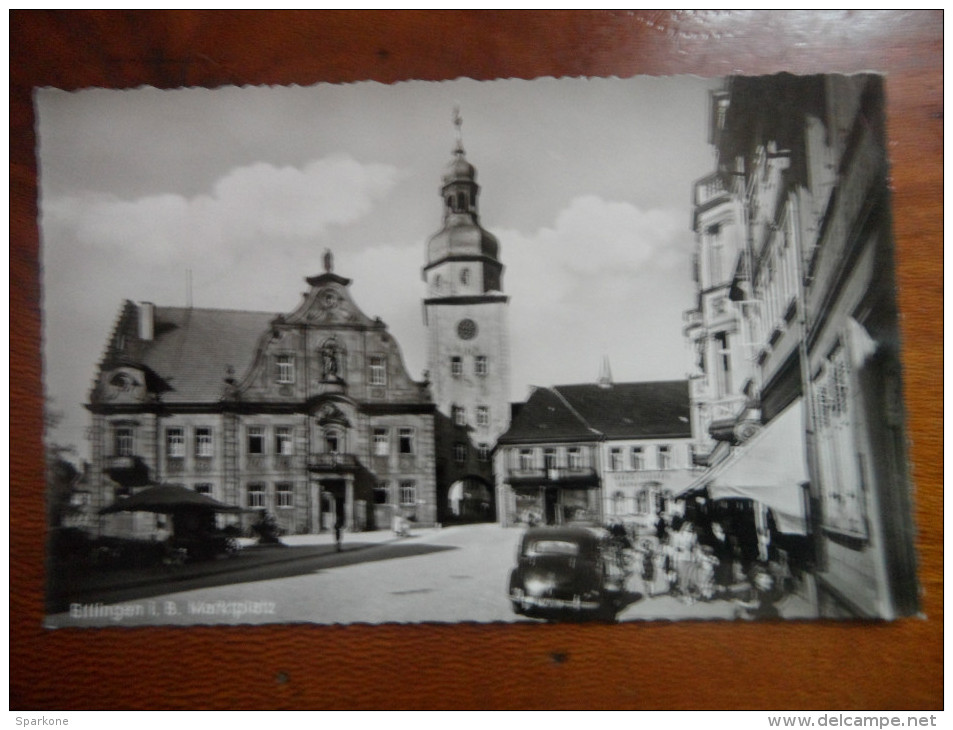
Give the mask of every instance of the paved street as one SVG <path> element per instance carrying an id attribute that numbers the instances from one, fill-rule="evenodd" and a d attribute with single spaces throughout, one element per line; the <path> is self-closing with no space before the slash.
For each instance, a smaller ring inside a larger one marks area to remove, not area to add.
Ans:
<path id="1" fill-rule="evenodd" d="M 74 615 L 64 612 L 47 617 L 47 626 L 149 625 L 154 624 L 313 622 L 317 623 L 396 622 L 515 621 L 506 596 L 506 583 L 521 531 L 502 529 L 492 524 L 417 531 L 410 537 L 397 540 L 389 532 L 346 534 L 343 553 L 332 552 L 328 536 L 286 538 L 289 548 L 278 555 L 282 560 L 175 584 L 178 589 L 197 582 L 196 588 L 171 592 L 142 588 L 104 590 L 82 598 L 81 608 L 74 606 Z M 114 611 L 101 605 L 123 607 Z M 316 543 L 327 549 L 316 551 Z"/>
<path id="2" fill-rule="evenodd" d="M 335 552 L 329 535 L 286 537 L 286 548 L 250 549 L 236 559 L 194 568 L 192 573 L 177 575 L 139 576 L 139 580 L 100 585 L 70 599 L 61 612 L 47 617 L 47 627 L 173 624 L 220 624 L 305 622 L 325 624 L 403 622 L 508 622 L 528 620 L 513 614 L 506 594 L 508 574 L 512 567 L 521 530 L 490 525 L 474 525 L 417 531 L 412 537 L 397 539 L 389 532 L 348 534 L 343 553 Z M 617 620 L 734 618 L 736 606 L 724 600 L 689 605 L 671 596 L 643 597 L 639 579 L 631 576 Z M 792 595 L 781 608 L 784 618 L 811 617 L 810 606 Z"/>

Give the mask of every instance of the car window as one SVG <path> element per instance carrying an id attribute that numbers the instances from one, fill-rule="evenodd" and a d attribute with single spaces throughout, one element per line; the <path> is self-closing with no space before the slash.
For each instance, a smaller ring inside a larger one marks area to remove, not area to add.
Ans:
<path id="1" fill-rule="evenodd" d="M 528 556 L 552 555 L 575 556 L 579 554 L 580 546 L 574 542 L 563 540 L 538 540 L 527 544 L 525 549 L 524 554 Z"/>

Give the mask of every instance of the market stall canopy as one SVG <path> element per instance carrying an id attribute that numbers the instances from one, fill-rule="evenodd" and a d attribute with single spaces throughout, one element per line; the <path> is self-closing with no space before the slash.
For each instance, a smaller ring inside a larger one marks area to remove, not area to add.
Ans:
<path id="1" fill-rule="evenodd" d="M 118 499 L 115 503 L 101 509 L 98 514 L 107 514 L 125 511 L 139 511 L 169 514 L 185 510 L 210 510 L 216 512 L 242 512 L 242 508 L 222 503 L 208 496 L 179 485 L 159 484 L 142 490 L 131 496 Z"/>
<path id="2" fill-rule="evenodd" d="M 785 533 L 806 535 L 807 531 L 804 486 L 809 480 L 805 459 L 805 435 L 802 400 L 798 399 L 747 442 L 693 483 L 687 491 L 706 487 L 711 499 L 745 498 L 760 502 L 772 510 L 779 530 Z"/>

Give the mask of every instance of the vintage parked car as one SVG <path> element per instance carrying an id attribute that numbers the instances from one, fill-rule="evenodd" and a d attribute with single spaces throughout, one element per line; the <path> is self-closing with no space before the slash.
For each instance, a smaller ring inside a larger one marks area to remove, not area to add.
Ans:
<path id="1" fill-rule="evenodd" d="M 509 596 L 515 613 L 531 617 L 557 619 L 569 617 L 614 620 L 624 586 L 624 575 L 620 575 L 615 563 L 606 530 L 578 526 L 530 528 L 523 535 L 517 557 L 517 564 L 511 573 L 509 583 Z"/>

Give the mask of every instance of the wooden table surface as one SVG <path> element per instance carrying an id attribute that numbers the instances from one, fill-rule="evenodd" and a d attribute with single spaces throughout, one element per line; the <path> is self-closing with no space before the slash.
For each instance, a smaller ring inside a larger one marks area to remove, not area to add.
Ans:
<path id="1" fill-rule="evenodd" d="M 942 696 L 942 11 L 298 11 L 276 12 L 155 11 L 12 11 L 10 19 L 11 289 L 11 601 L 10 707 L 18 709 L 476 709 L 941 709 Z M 61 88 L 257 84 L 556 76 L 857 72 L 865 69 L 886 73 L 900 303 L 925 618 L 887 624 L 819 622 L 762 625 L 697 623 L 596 626 L 293 626 L 122 630 L 45 630 L 41 629 L 44 538 L 37 193 L 31 89 L 41 85 Z"/>

